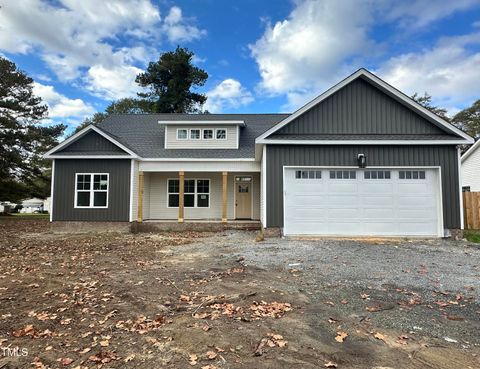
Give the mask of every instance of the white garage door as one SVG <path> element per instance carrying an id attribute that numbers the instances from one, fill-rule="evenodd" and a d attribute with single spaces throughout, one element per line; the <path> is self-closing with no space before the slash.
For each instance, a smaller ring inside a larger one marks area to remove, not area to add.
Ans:
<path id="1" fill-rule="evenodd" d="M 284 234 L 289 235 L 332 235 L 347 236 L 351 235 L 370 236 L 441 236 L 441 221 L 439 175 L 437 169 L 419 169 L 415 168 L 395 169 L 359 169 L 285 168 L 284 193 Z"/>

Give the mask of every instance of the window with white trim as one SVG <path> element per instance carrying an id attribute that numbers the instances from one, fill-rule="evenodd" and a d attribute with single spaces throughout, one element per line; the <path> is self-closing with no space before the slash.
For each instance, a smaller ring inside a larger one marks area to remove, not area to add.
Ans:
<path id="1" fill-rule="evenodd" d="M 75 208 L 108 208 L 109 173 L 107 173 L 76 173 L 75 180 Z"/>
<path id="2" fill-rule="evenodd" d="M 296 171 L 295 172 L 295 178 L 298 179 L 321 179 L 321 171 L 319 170 L 298 170 Z"/>
<path id="3" fill-rule="evenodd" d="M 201 136 L 201 130 L 199 129 L 190 129 L 190 139 L 193 140 L 200 140 Z"/>
<path id="4" fill-rule="evenodd" d="M 356 179 L 356 171 L 340 170 L 336 170 L 338 171 L 330 171 L 330 179 Z"/>
<path id="5" fill-rule="evenodd" d="M 368 170 L 364 171 L 364 179 L 391 179 L 391 171 L 385 170 L 386 171 L 380 170 Z"/>
<path id="6" fill-rule="evenodd" d="M 210 140 L 214 138 L 213 133 L 214 132 L 213 129 L 203 129 L 203 139 L 206 140 Z"/>
<path id="7" fill-rule="evenodd" d="M 177 134 L 177 140 L 187 140 L 188 138 L 188 129 L 179 128 L 176 132 Z"/>
<path id="8" fill-rule="evenodd" d="M 210 188 L 210 179 L 184 179 L 184 207 L 193 208 L 209 208 Z M 175 208 L 179 206 L 179 202 L 180 184 L 179 179 L 168 179 L 167 190 L 167 207 Z"/>
<path id="9" fill-rule="evenodd" d="M 407 171 L 399 171 L 399 179 L 425 179 L 426 177 L 425 171 L 419 170 L 421 171 L 415 170 L 409 170 Z"/>
<path id="10" fill-rule="evenodd" d="M 215 132 L 216 132 L 216 136 L 215 136 L 217 140 L 226 140 L 227 138 L 227 133 L 226 129 L 222 128 L 217 128 Z"/>

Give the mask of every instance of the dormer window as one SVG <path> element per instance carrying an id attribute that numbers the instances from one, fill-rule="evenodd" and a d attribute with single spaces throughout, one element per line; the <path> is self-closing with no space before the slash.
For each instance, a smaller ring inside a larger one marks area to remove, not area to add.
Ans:
<path id="1" fill-rule="evenodd" d="M 177 140 L 187 140 L 188 138 L 188 129 L 177 129 Z"/>
<path id="2" fill-rule="evenodd" d="M 205 140 L 209 140 L 213 139 L 214 135 L 213 137 L 213 129 L 203 129 L 203 139 Z"/>
<path id="3" fill-rule="evenodd" d="M 224 128 L 220 129 L 216 129 L 216 139 L 219 140 L 226 140 L 227 136 L 227 134 L 226 129 L 222 129 Z"/>
<path id="4" fill-rule="evenodd" d="M 199 140 L 201 138 L 200 135 L 201 130 L 199 129 L 190 129 L 190 139 L 193 140 Z"/>

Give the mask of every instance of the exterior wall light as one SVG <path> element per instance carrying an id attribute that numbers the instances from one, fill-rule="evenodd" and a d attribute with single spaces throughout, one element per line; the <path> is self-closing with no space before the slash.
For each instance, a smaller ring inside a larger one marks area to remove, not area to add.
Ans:
<path id="1" fill-rule="evenodd" d="M 359 168 L 366 168 L 367 164 L 367 159 L 365 154 L 358 154 L 357 159 L 357 163 Z"/>

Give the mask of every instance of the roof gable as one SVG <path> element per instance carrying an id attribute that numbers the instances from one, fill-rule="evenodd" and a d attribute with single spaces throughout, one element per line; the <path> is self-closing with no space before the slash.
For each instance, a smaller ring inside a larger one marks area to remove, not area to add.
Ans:
<path id="1" fill-rule="evenodd" d="M 99 157 L 99 156 L 116 158 L 121 157 L 138 157 L 135 153 L 114 138 L 97 127 L 90 125 L 67 139 L 44 155 L 47 158 L 90 157 L 92 156 Z"/>
<path id="2" fill-rule="evenodd" d="M 474 153 L 477 151 L 480 146 L 480 140 L 477 140 L 474 145 L 471 146 L 461 157 L 461 161 L 462 163 Z"/>
<path id="3" fill-rule="evenodd" d="M 403 141 L 408 140 L 408 135 L 415 136 L 425 135 L 427 140 L 444 140 L 446 134 L 457 141 L 451 140 L 452 143 L 471 143 L 472 138 L 455 127 L 429 111 L 373 74 L 364 69 L 360 69 L 307 104 L 257 138 L 256 143 L 267 143 L 272 140 L 284 139 L 286 135 L 358 135 L 393 135 L 391 140 L 395 140 L 395 135 L 402 136 Z"/>

